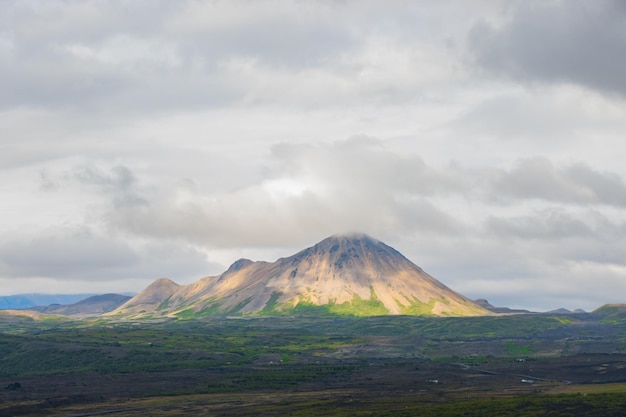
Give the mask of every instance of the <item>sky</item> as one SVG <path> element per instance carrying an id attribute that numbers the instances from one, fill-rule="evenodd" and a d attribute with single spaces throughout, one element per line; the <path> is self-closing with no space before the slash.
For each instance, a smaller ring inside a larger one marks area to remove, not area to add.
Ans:
<path id="1" fill-rule="evenodd" d="M 606 303 L 626 303 L 626 76 L 626 5 L 620 0 L 316 1 L 0 0 L 0 295 L 27 293 L 94 293 L 140 291 L 154 280 L 166 276 L 183 285 L 222 272 L 239 257 L 269 261 L 292 254 L 336 233 L 364 232 L 390 245 L 446 285 L 471 298 L 487 298 L 493 305 L 544 311 L 560 308 L 592 310 Z"/>

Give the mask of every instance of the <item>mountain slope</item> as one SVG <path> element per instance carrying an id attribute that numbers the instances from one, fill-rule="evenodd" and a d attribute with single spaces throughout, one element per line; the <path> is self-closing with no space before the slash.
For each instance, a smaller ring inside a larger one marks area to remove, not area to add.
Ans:
<path id="1" fill-rule="evenodd" d="M 164 294 L 159 305 L 147 301 L 144 292 L 153 287 L 155 283 L 117 310 L 115 314 L 130 314 L 143 311 L 145 315 L 176 315 L 180 316 L 222 314 L 286 314 L 303 310 L 320 309 L 332 313 L 358 315 L 409 314 L 418 315 L 481 315 L 490 313 L 472 301 L 450 289 L 426 273 L 394 249 L 381 242 L 363 234 L 333 236 L 295 254 L 272 263 L 258 262 L 242 259 L 234 263 L 228 270 L 218 277 L 208 277 L 186 287 L 180 287 L 176 292 Z M 127 306 L 135 306 L 131 311 Z"/>
<path id="2" fill-rule="evenodd" d="M 162 278 L 155 281 L 146 288 L 118 308 L 113 312 L 123 311 L 127 314 L 131 313 L 136 314 L 140 314 L 153 311 L 165 301 L 167 300 L 183 287 L 167 278 Z"/>
<path id="3" fill-rule="evenodd" d="M 605 304 L 592 312 L 592 314 L 602 316 L 605 321 L 622 321 L 626 319 L 626 304 Z"/>
<path id="4" fill-rule="evenodd" d="M 65 305 L 51 305 L 44 307 L 33 307 L 32 310 L 47 314 L 56 314 L 74 316 L 82 316 L 99 315 L 103 313 L 109 312 L 119 307 L 132 297 L 118 294 L 104 294 L 89 297 L 73 304 Z"/>

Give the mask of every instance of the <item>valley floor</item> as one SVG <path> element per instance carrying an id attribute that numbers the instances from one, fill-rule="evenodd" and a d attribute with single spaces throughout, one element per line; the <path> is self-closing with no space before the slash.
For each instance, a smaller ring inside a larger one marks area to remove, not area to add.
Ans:
<path id="1" fill-rule="evenodd" d="M 626 416 L 626 352 L 623 352 L 626 328 L 623 323 L 607 323 L 586 316 L 576 317 L 513 317 L 458 319 L 391 317 L 362 319 L 308 318 L 218 319 L 152 323 L 141 323 L 0 321 L 0 389 L 0 416 L 232 416 L 411 416 L 479 415 L 484 416 Z"/>

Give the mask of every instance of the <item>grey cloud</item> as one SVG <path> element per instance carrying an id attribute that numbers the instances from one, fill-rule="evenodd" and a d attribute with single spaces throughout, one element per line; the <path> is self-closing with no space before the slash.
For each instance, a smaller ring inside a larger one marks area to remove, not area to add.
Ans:
<path id="1" fill-rule="evenodd" d="M 529 238 L 509 234 L 502 236 L 485 230 L 483 235 L 472 233 L 459 235 L 455 238 L 449 237 L 444 240 L 418 244 L 419 251 L 428 261 L 421 264 L 426 271 L 461 293 L 472 298 L 487 298 L 495 305 L 532 309 L 542 311 L 563 307 L 572 309 L 576 308 L 593 309 L 607 302 L 619 302 L 624 284 L 623 275 L 626 269 L 622 256 L 626 243 L 622 237 L 615 236 L 611 241 L 602 235 L 592 234 L 575 236 L 551 236 L 538 229 L 540 235 Z M 419 258 L 415 255 L 414 260 L 419 263 Z"/>
<path id="2" fill-rule="evenodd" d="M 250 84 L 226 64 L 233 59 L 261 60 L 265 65 L 283 67 L 295 64 L 300 67 L 321 65 L 354 42 L 348 31 L 335 24 L 334 6 L 314 3 L 297 7 L 288 3 L 210 2 L 135 2 L 129 3 L 89 1 L 77 3 L 51 2 L 11 3 L 0 16 L 4 31 L 0 30 L 0 39 L 5 39 L 7 47 L 0 50 L 5 55 L 0 64 L 2 95 L 0 106 L 6 109 L 21 106 L 56 108 L 67 107 L 75 109 L 109 113 L 125 109 L 160 109 L 209 107 L 241 100 Z"/>
<path id="3" fill-rule="evenodd" d="M 445 20 L 439 7 L 411 7 L 404 2 L 381 5 L 376 2 L 362 2 L 357 6 L 340 2 L 302 2 L 262 1 L 199 2 L 191 1 L 165 2 L 136 1 L 131 3 L 90 1 L 76 3 L 35 1 L 10 5 L 0 19 L 0 51 L 0 109 L 25 107 L 68 110 L 120 116 L 185 109 L 208 109 L 226 106 L 277 103 L 289 106 L 327 107 L 345 104 L 361 105 L 365 102 L 410 102 L 419 93 L 452 72 L 452 57 L 441 46 L 444 40 L 424 38 L 426 31 L 415 29 L 415 19 L 422 23 Z"/>
<path id="4" fill-rule="evenodd" d="M 149 280 L 164 276 L 175 278 L 187 278 L 191 275 L 197 278 L 205 275 L 216 268 L 208 262 L 205 255 L 187 246 L 170 244 L 166 242 L 140 245 L 133 245 L 123 239 L 103 235 L 86 228 L 56 228 L 34 236 L 23 236 L 5 235 L 0 243 L 0 274 L 5 277 L 12 277 L 16 279 L 43 278 L 52 278 L 60 280 L 103 281 L 141 279 Z"/>
<path id="5" fill-rule="evenodd" d="M 146 203 L 140 193 L 135 174 L 127 167 L 123 165 L 117 165 L 110 168 L 109 172 L 103 170 L 93 164 L 84 164 L 74 167 L 63 174 L 56 175 L 45 169 L 40 171 L 40 189 L 44 191 L 51 191 L 56 192 L 69 187 L 77 185 L 82 189 L 88 189 L 100 195 L 105 195 L 109 196 L 113 207 L 116 208 L 124 206 L 141 205 Z"/>
<path id="6" fill-rule="evenodd" d="M 619 0 L 600 0 L 579 2 L 559 1 L 522 1 L 515 4 L 507 21 L 497 26 L 483 22 L 475 26 L 470 36 L 470 46 L 478 65 L 490 71 L 523 80 L 577 84 L 608 93 L 626 94 L 626 82 L 623 76 L 623 69 L 626 65 L 626 11 Z"/>
<path id="7" fill-rule="evenodd" d="M 572 118 L 572 112 L 581 110 L 579 105 L 576 109 L 558 109 L 559 105 L 549 101 L 549 97 L 534 97 L 527 94 L 516 94 L 509 93 L 491 97 L 477 104 L 451 123 L 454 129 L 461 129 L 466 132 L 482 134 L 486 133 L 496 138 L 498 143 L 519 140 L 530 143 L 541 141 L 546 148 L 556 145 L 562 147 L 564 142 L 572 142 L 578 128 L 580 128 Z"/>
<path id="8" fill-rule="evenodd" d="M 517 282 L 513 280 L 505 282 L 495 280 L 482 282 L 476 281 L 480 298 L 487 298 L 492 305 L 526 309 L 531 311 L 542 312 L 564 308 L 571 310 L 580 309 L 590 312 L 607 303 L 622 303 L 622 298 L 618 295 L 625 291 L 623 280 L 619 281 L 620 272 L 617 272 L 600 268 L 587 271 L 589 275 L 574 277 L 572 271 L 561 270 L 560 273 L 568 275 L 569 280 L 565 279 L 560 275 L 545 276 L 533 279 L 524 279 Z M 557 286 L 549 285 L 554 282 L 562 284 Z M 605 277 L 601 280 L 596 279 L 597 275 Z"/>
<path id="9" fill-rule="evenodd" d="M 88 186 L 95 186 L 101 191 L 110 193 L 113 197 L 112 203 L 115 208 L 146 204 L 145 199 L 142 197 L 137 189 L 135 176 L 130 169 L 121 165 L 119 165 L 112 168 L 110 174 L 106 174 L 91 166 L 86 166 L 75 170 L 73 174 L 74 178 L 82 184 Z"/>
<path id="10" fill-rule="evenodd" d="M 88 166 L 76 167 L 72 172 L 71 176 L 81 183 L 87 185 L 93 185 L 107 189 L 111 188 L 116 189 L 128 189 L 132 187 L 136 181 L 135 176 L 127 166 L 119 165 L 112 168 L 110 174 L 104 172 L 93 166 Z"/>
<path id="11" fill-rule="evenodd" d="M 136 257 L 127 246 L 101 239 L 83 230 L 69 233 L 65 232 L 51 234 L 32 239 L 22 239 L 5 242 L 0 249 L 1 260 L 11 275 L 59 276 L 59 274 L 72 274 L 74 278 L 81 277 L 94 271 L 105 269 L 112 266 L 119 267 L 127 267 L 137 261 Z"/>
<path id="12" fill-rule="evenodd" d="M 576 237 L 590 237 L 593 233 L 593 229 L 581 219 L 577 218 L 562 210 L 544 210 L 531 216 L 527 216 L 511 218 L 507 218 L 491 216 L 486 220 L 486 229 L 488 234 L 504 238 L 529 239 L 562 239 Z"/>
<path id="13" fill-rule="evenodd" d="M 273 2 L 261 2 L 253 3 L 236 1 L 227 3 L 211 2 L 187 2 L 177 14 L 164 25 L 175 36 L 182 36 L 189 40 L 184 49 L 187 60 L 200 60 L 210 67 L 215 61 L 226 56 L 242 56 L 261 60 L 277 67 L 306 67 L 326 64 L 329 58 L 345 52 L 359 42 L 344 25 L 338 25 L 337 21 L 347 8 L 346 4 L 327 2 L 295 3 Z"/>
<path id="14" fill-rule="evenodd" d="M 626 205 L 626 184 L 620 176 L 614 173 L 608 172 L 599 172 L 581 163 L 579 163 L 565 168 L 564 174 L 574 183 L 586 188 L 592 194 L 595 201 L 603 203 L 622 207 Z"/>
<path id="15" fill-rule="evenodd" d="M 626 229 L 626 224 L 619 221 L 611 220 L 597 211 L 586 210 L 579 212 L 570 212 L 563 209 L 544 209 L 529 215 L 513 217 L 491 216 L 485 221 L 484 232 L 487 238 L 522 247 L 526 253 L 536 252 L 536 256 L 551 264 L 564 261 L 579 262 L 592 262 L 600 264 L 626 265 L 626 261 L 623 256 L 623 252 L 626 247 L 626 240 L 623 236 Z"/>
<path id="16" fill-rule="evenodd" d="M 97 114 L 88 112 L 80 115 L 62 110 L 52 111 L 41 109 L 28 109 L 21 107 L 14 110 L 3 112 L 0 120 L 4 141 L 0 155 L 0 169 L 7 170 L 29 166 L 33 166 L 37 169 L 42 169 L 42 165 L 48 165 L 66 159 L 72 159 L 68 164 L 75 165 L 78 158 L 88 155 L 94 159 L 114 159 L 120 155 L 136 149 L 137 145 L 125 138 L 120 138 L 116 136 L 111 120 L 104 120 Z M 125 123 L 126 119 L 122 117 L 116 123 Z M 104 138 L 101 130 L 107 131 Z"/>
<path id="17" fill-rule="evenodd" d="M 496 198 L 521 199 L 537 199 L 549 201 L 579 204 L 603 204 L 623 207 L 626 203 L 626 185 L 621 177 L 616 174 L 597 171 L 581 163 L 562 168 L 554 166 L 548 159 L 539 157 L 518 160 L 510 170 L 500 172 L 493 180 L 493 191 Z"/>

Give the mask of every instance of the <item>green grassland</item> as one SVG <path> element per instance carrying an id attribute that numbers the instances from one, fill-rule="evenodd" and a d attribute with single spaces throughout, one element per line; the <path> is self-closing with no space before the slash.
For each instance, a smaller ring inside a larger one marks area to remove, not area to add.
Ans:
<path id="1" fill-rule="evenodd" d="M 535 416 L 626 415 L 626 322 L 615 320 L 610 323 L 595 315 L 523 315 L 455 318 L 400 316 L 356 317 L 302 308 L 299 315 L 187 318 L 133 321 L 91 320 L 75 321 L 64 319 L 38 321 L 25 317 L 0 316 L 0 386 L 20 381 L 20 391 L 0 390 L 0 415 L 92 415 L 109 410 L 108 415 L 291 415 L 295 416 L 324 415 L 434 415 Z"/>

